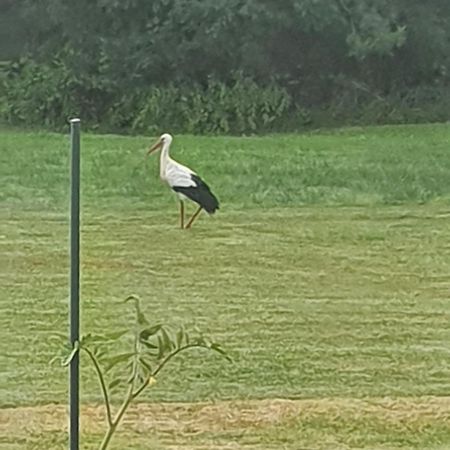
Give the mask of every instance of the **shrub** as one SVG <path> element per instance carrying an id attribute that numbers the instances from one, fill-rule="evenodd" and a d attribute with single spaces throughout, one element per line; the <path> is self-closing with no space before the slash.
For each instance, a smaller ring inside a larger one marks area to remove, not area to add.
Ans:
<path id="1" fill-rule="evenodd" d="M 287 115 L 291 105 L 290 95 L 285 90 L 274 83 L 261 86 L 240 72 L 235 73 L 229 85 L 214 78 L 209 79 L 205 87 L 198 84 L 185 84 L 136 88 L 129 92 L 122 92 L 99 73 L 88 76 L 76 76 L 69 67 L 57 59 L 51 64 L 41 64 L 24 58 L 18 62 L 4 65 L 1 78 L 2 87 L 0 93 L 3 105 L 0 110 L 0 118 L 8 123 L 36 125 L 59 129 L 65 125 L 68 117 L 76 115 L 83 117 L 86 128 L 99 128 L 105 131 L 125 131 L 153 133 L 163 129 L 178 132 L 215 134 L 224 133 L 240 134 L 274 130 Z"/>
<path id="2" fill-rule="evenodd" d="M 442 84 L 412 88 L 405 87 L 386 93 L 378 92 L 365 84 L 344 76 L 335 77 L 329 81 L 335 87 L 331 97 L 309 111 L 293 100 L 290 93 L 276 81 L 260 84 L 240 71 L 234 72 L 227 83 L 211 76 L 205 84 L 190 82 L 179 83 L 171 82 L 165 85 L 133 86 L 128 88 L 117 83 L 106 75 L 107 64 L 77 73 L 56 56 L 51 64 L 40 63 L 27 58 L 11 63 L 3 63 L 0 67 L 0 120 L 12 124 L 24 124 L 60 130 L 66 127 L 67 118 L 77 115 L 83 118 L 83 128 L 107 132 L 158 133 L 164 130 L 176 133 L 211 134 L 250 134 L 277 131 L 295 131 L 307 125 L 316 126 L 362 124 L 390 124 L 446 121 L 450 119 L 450 87 Z"/>
<path id="3" fill-rule="evenodd" d="M 0 111 L 0 118 L 8 123 L 15 124 L 44 125 L 49 128 L 59 129 L 66 126 L 67 119 L 80 114 L 91 127 L 96 127 L 100 123 L 109 105 L 113 100 L 114 85 L 102 78 L 101 74 L 79 76 L 61 60 L 55 58 L 51 64 L 42 64 L 27 58 L 23 58 L 17 62 L 3 64 L 1 75 L 1 88 L 0 92 L 2 107 Z"/>
<path id="4" fill-rule="evenodd" d="M 414 88 L 402 87 L 387 93 L 383 93 L 370 89 L 368 85 L 344 78 L 335 80 L 336 86 L 332 101 L 320 120 L 329 121 L 329 119 L 337 125 L 348 124 L 358 124 L 362 125 L 373 124 L 394 124 L 440 122 L 450 121 L 450 86 L 440 85 L 425 85 Z"/>
<path id="5" fill-rule="evenodd" d="M 255 81 L 238 72 L 234 74 L 232 83 L 228 85 L 214 78 L 209 79 L 207 85 L 203 87 L 198 84 L 177 86 L 173 84 L 163 88 L 154 87 L 149 89 L 140 106 L 132 127 L 133 131 L 146 132 L 154 132 L 158 130 L 167 129 L 180 132 L 214 134 L 243 134 L 274 130 L 277 126 L 288 114 L 291 104 L 290 95 L 282 88 L 273 83 L 263 86 L 258 85 Z"/>

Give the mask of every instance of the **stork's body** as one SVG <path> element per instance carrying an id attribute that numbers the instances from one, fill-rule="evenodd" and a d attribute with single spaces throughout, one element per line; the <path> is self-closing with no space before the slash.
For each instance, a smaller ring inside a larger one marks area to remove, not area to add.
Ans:
<path id="1" fill-rule="evenodd" d="M 150 148 L 149 154 L 161 147 L 160 164 L 160 177 L 162 181 L 166 182 L 173 191 L 178 195 L 180 202 L 180 219 L 181 227 L 184 228 L 190 228 L 193 222 L 203 209 L 209 214 L 213 214 L 219 207 L 219 203 L 217 199 L 211 191 L 209 187 L 197 174 L 187 167 L 173 160 L 169 154 L 169 150 L 172 140 L 172 136 L 168 134 L 163 134 L 155 145 Z M 184 200 L 189 199 L 199 205 L 198 209 L 189 221 L 185 227 L 184 226 Z"/>

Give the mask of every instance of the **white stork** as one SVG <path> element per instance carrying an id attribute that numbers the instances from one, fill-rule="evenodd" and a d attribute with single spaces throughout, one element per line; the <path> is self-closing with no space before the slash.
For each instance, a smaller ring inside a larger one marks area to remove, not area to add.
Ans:
<path id="1" fill-rule="evenodd" d="M 147 155 L 148 155 L 161 148 L 160 165 L 160 178 L 169 185 L 169 186 L 178 196 L 180 203 L 180 220 L 181 228 L 189 229 L 203 208 L 208 214 L 214 214 L 219 207 L 219 202 L 208 186 L 197 174 L 187 167 L 173 160 L 169 155 L 169 150 L 173 137 L 166 133 L 161 135 L 157 142 L 149 149 Z M 191 200 L 200 206 L 184 227 L 184 201 L 186 198 Z"/>

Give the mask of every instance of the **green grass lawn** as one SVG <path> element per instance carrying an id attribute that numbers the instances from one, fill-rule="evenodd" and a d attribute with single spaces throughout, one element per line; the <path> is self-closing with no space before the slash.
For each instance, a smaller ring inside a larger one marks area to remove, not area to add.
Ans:
<path id="1" fill-rule="evenodd" d="M 146 313 L 156 321 L 201 328 L 224 345 L 234 359 L 233 365 L 215 356 L 196 353 L 179 358 L 146 395 L 115 440 L 113 448 L 231 448 L 271 449 L 390 448 L 450 449 L 450 126 L 430 125 L 336 130 L 300 135 L 237 138 L 175 137 L 172 155 L 197 170 L 209 183 L 223 204 L 215 218 L 201 217 L 190 232 L 177 229 L 177 204 L 167 188 L 158 181 L 158 158 L 143 159 L 152 138 L 83 135 L 82 308 L 82 331 L 120 329 L 132 320 L 132 312 L 122 302 L 131 293 L 141 296 Z M 68 329 L 68 136 L 3 130 L 1 144 L 1 203 L 2 295 L 0 301 L 0 329 L 2 380 L 0 384 L 0 443 L 3 448 L 65 448 L 64 406 L 67 396 L 67 370 L 48 363 L 57 351 L 53 336 Z M 100 399 L 94 374 L 83 360 L 82 399 L 90 419 L 83 435 L 84 448 L 94 448 L 101 432 L 101 414 L 94 408 Z M 145 402 L 154 402 L 159 415 Z"/>

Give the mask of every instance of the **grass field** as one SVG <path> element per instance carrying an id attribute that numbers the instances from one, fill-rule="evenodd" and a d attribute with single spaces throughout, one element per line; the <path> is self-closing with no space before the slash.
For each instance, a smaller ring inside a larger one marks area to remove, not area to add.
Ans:
<path id="1" fill-rule="evenodd" d="M 223 202 L 215 218 L 201 217 L 190 232 L 177 229 L 177 203 L 157 176 L 158 158 L 144 160 L 144 153 L 153 138 L 83 135 L 82 331 L 121 329 L 133 316 L 122 301 L 131 292 L 140 296 L 149 317 L 176 325 L 197 326 L 223 344 L 235 360 L 232 364 L 211 355 L 180 358 L 134 408 L 113 443 L 114 449 L 231 449 L 449 449 L 450 440 L 450 127 L 445 125 L 334 130 L 309 134 L 238 138 L 176 137 L 172 155 L 199 171 Z M 49 363 L 56 351 L 53 335 L 67 330 L 68 256 L 68 137 L 63 135 L 2 130 L 1 153 L 1 201 L 2 295 L 0 301 L 1 382 L 0 387 L 0 445 L 2 449 L 66 448 L 67 370 Z M 100 398 L 93 372 L 83 364 L 83 448 L 95 449 L 102 430 Z"/>

